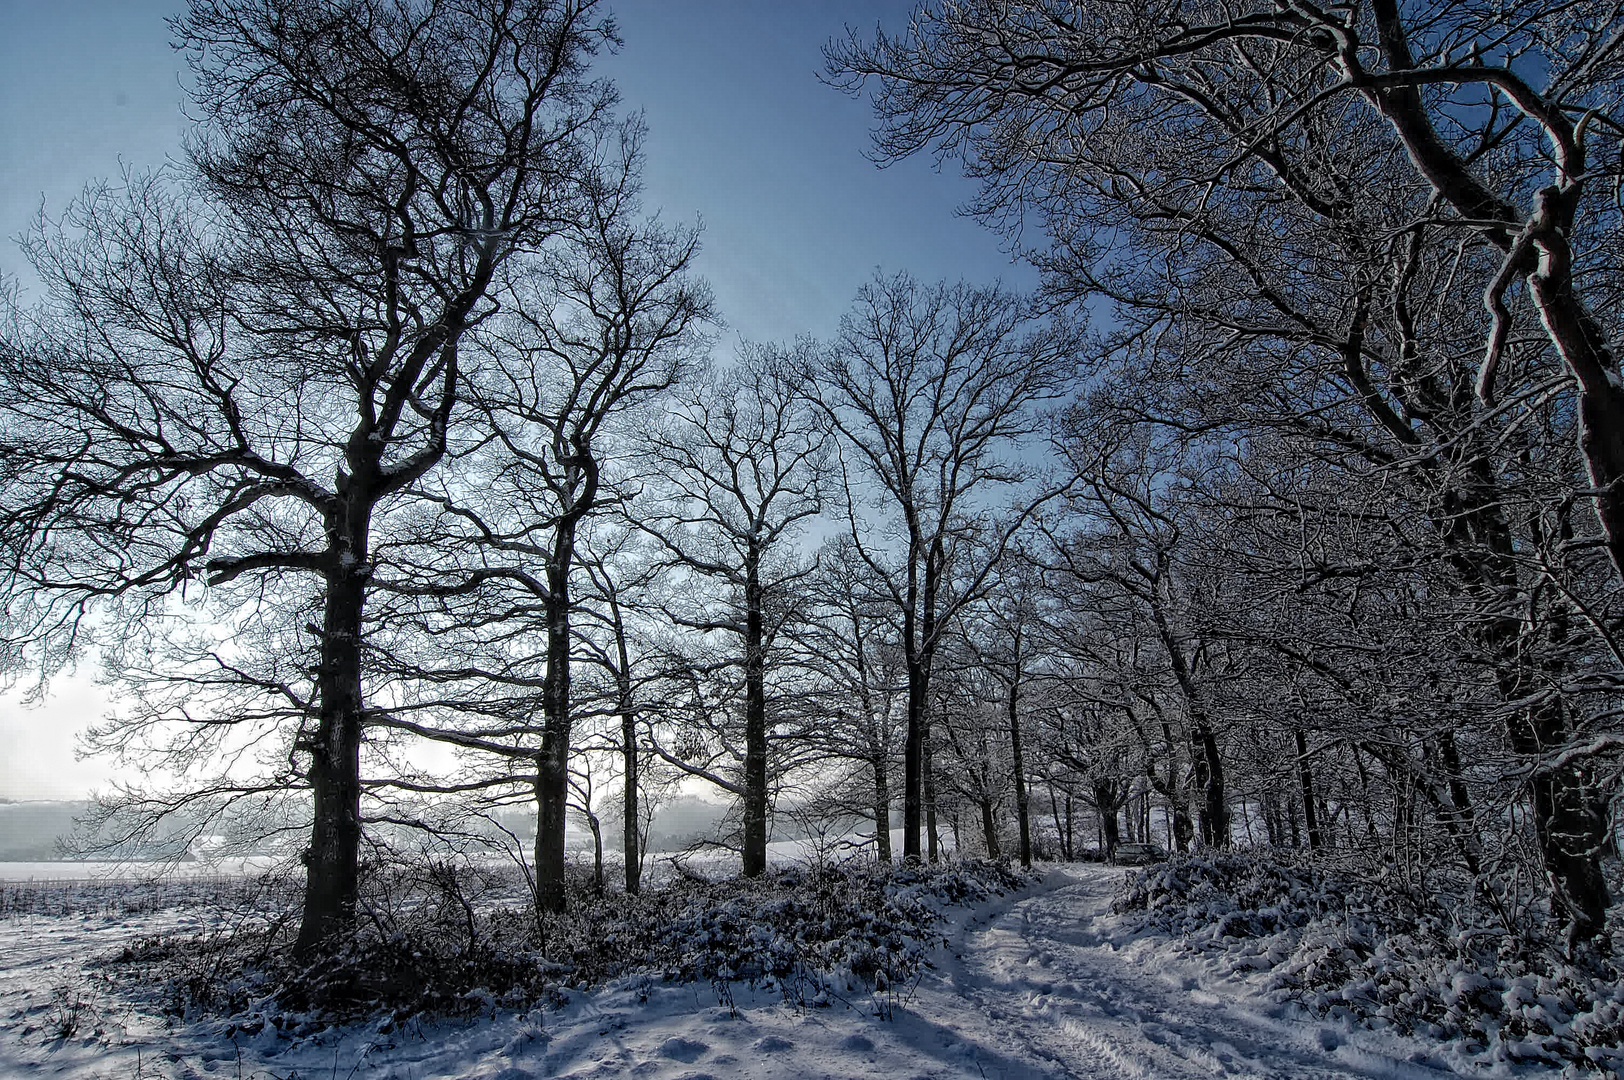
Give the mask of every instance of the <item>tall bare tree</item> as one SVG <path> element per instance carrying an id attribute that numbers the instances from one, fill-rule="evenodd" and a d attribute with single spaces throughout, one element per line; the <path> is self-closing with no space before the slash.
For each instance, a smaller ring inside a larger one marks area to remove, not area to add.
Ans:
<path id="1" fill-rule="evenodd" d="M 495 728 L 451 724 L 439 733 L 467 747 L 476 739 L 501 757 L 525 759 L 533 770 L 538 819 L 534 854 L 538 904 L 557 911 L 565 904 L 565 838 L 572 728 L 571 667 L 576 648 L 574 583 L 584 572 L 576 550 L 584 523 L 627 495 L 624 480 L 634 439 L 614 425 L 695 368 L 711 343 L 707 331 L 714 317 L 709 290 L 690 273 L 698 233 L 667 228 L 643 217 L 636 195 L 640 169 L 641 125 L 633 121 L 600 142 L 575 220 L 561 230 L 557 243 L 510 283 L 507 311 L 482 329 L 479 341 L 489 358 L 470 390 L 472 422 L 459 474 L 418 494 L 441 508 L 426 532 L 441 569 L 437 580 L 414 594 L 446 603 L 469 650 L 478 655 L 481 636 L 511 641 L 539 638 L 539 655 L 513 654 L 519 665 L 500 676 L 492 669 L 468 673 L 501 697 L 504 684 L 517 692 Z M 432 727 L 394 720 L 408 730 L 435 738 Z"/>
<path id="2" fill-rule="evenodd" d="M 810 394 L 835 433 L 847 471 L 849 526 L 856 548 L 898 613 L 908 676 L 907 728 L 904 749 L 904 858 L 919 860 L 926 803 L 929 686 L 934 655 L 945 629 L 966 601 L 980 590 L 1016 527 L 1044 500 L 1027 489 L 1033 472 L 1015 453 L 1024 438 L 1039 430 L 1039 407 L 1064 393 L 1076 366 L 1077 339 L 1066 324 L 1039 319 L 1026 303 L 1000 288 L 919 284 L 906 275 L 878 278 L 861 288 L 854 306 L 812 373 Z M 992 543 L 978 548 L 965 542 L 1001 493 L 1025 500 Z M 886 531 L 862 512 L 867 503 L 891 512 L 901 550 L 884 554 Z M 946 587 L 953 558 L 963 588 L 949 596 Z M 936 856 L 935 832 L 930 833 L 930 856 Z"/>
<path id="3" fill-rule="evenodd" d="M 709 776 L 740 797 L 742 809 L 742 865 L 747 878 L 765 872 L 769 809 L 769 660 L 788 624 L 802 612 L 796 594 L 811 566 L 788 551 L 788 542 L 807 521 L 823 511 L 828 442 L 801 394 L 801 364 L 769 348 L 746 348 L 733 368 L 716 372 L 713 381 L 673 405 L 666 424 L 649 451 L 649 459 L 670 489 L 665 507 L 647 515 L 646 525 L 677 566 L 722 588 L 719 604 L 702 597 L 697 604 L 673 604 L 670 616 L 689 629 L 727 634 L 739 640 L 743 691 L 743 751 L 739 781 Z"/>
<path id="4" fill-rule="evenodd" d="M 511 257 L 541 248 L 579 209 L 583 135 L 603 124 L 616 97 L 610 85 L 587 80 L 588 58 L 615 38 L 593 0 L 402 2 L 391 0 L 198 0 L 172 24 L 197 76 L 192 95 L 198 117 L 186 163 L 170 173 L 93 190 L 28 245 L 49 296 L 7 348 L 3 375 L 5 591 L 33 607 L 23 633 L 72 635 L 102 600 L 123 604 L 105 624 L 167 613 L 169 602 L 216 596 L 247 604 L 278 604 L 289 590 L 312 597 L 307 688 L 293 690 L 303 726 L 291 749 L 314 798 L 304 913 L 296 949 L 308 953 L 349 924 L 356 896 L 362 796 L 361 751 L 370 714 L 365 692 L 368 598 L 383 567 L 374 535 L 407 490 L 441 464 L 464 390 L 463 348 L 470 331 L 487 318 Z"/>

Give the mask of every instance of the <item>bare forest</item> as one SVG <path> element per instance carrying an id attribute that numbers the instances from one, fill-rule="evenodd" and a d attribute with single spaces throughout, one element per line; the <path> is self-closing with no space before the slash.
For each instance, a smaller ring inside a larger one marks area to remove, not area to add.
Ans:
<path id="1" fill-rule="evenodd" d="M 818 964 L 862 981 L 884 1021 L 930 961 L 913 888 L 959 904 L 1032 888 L 1043 874 L 1111 874 L 1111 917 L 1195 955 L 1249 955 L 1290 1007 L 1455 1048 L 1449 1060 L 1606 1073 L 1624 1064 L 1620 845 L 1624 797 L 1624 7 L 1609 0 L 923 0 L 910 21 L 849 28 L 824 45 L 823 93 L 870 102 L 877 161 L 922 157 L 976 181 L 970 213 L 1041 273 L 1037 290 L 874 270 L 831 334 L 738 341 L 697 265 L 704 230 L 644 204 L 645 124 L 594 65 L 621 43 L 607 0 L 195 0 L 170 26 L 192 72 L 185 160 L 99 182 L 20 239 L 41 286 L 0 290 L 0 666 L 22 687 L 93 668 L 120 696 L 87 741 L 123 778 L 80 826 L 84 848 L 119 858 L 249 854 L 275 868 L 234 935 L 151 950 L 146 970 L 209 969 L 180 1013 L 232 1017 L 268 993 L 292 1013 L 348 1024 L 373 1005 L 437 1016 L 481 990 L 509 1004 L 626 977 L 650 958 L 731 998 L 738 979 L 816 1006 Z M 859 955 L 812 943 L 776 961 L 763 936 L 834 919 L 829 911 L 879 912 L 902 928 Z M 744 897 L 759 905 L 697 960 L 661 953 L 659 927 Z M 662 807 L 698 797 L 716 822 L 672 851 L 656 835 Z M 1186 1075 L 1153 1055 L 1139 1075 Z M 816 892 L 823 915 L 782 907 Z"/>

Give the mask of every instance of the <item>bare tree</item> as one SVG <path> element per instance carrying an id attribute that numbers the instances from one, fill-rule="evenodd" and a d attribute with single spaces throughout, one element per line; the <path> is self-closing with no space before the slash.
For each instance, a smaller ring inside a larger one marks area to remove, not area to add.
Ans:
<path id="1" fill-rule="evenodd" d="M 624 432 L 617 445 L 613 423 L 677 382 L 710 346 L 706 330 L 714 317 L 708 290 L 690 274 L 698 234 L 643 219 L 636 195 L 640 164 L 641 124 L 631 123 L 601 144 L 574 223 L 561 230 L 558 244 L 510 284 L 508 311 L 481 331 L 480 344 L 491 356 L 469 393 L 479 417 L 455 478 L 418 494 L 441 509 L 427 530 L 442 570 L 438 581 L 412 594 L 445 603 L 465 637 L 541 637 L 540 656 L 517 655 L 520 665 L 503 676 L 489 668 L 470 675 L 517 691 L 495 729 L 449 723 L 441 732 L 465 746 L 480 738 L 493 753 L 530 762 L 538 816 L 535 855 L 537 902 L 556 911 L 565 903 L 565 838 L 572 728 L 571 665 L 577 646 L 572 585 L 582 572 L 576 549 L 583 524 L 626 495 L 613 467 L 630 453 Z M 432 728 L 397 718 L 391 722 L 434 738 Z M 477 656 L 477 639 L 466 645 Z"/>
<path id="2" fill-rule="evenodd" d="M 805 404 L 794 359 L 765 348 L 746 348 L 735 365 L 672 406 L 668 422 L 649 451 L 650 460 L 670 490 L 664 507 L 649 514 L 645 525 L 678 566 L 723 588 L 720 604 L 701 598 L 696 605 L 673 605 L 669 613 L 679 626 L 738 638 L 743 686 L 743 775 L 737 783 L 710 776 L 742 799 L 742 856 L 744 876 L 754 877 L 765 871 L 769 808 L 769 659 L 787 625 L 801 613 L 795 592 L 810 566 L 787 551 L 787 543 L 804 523 L 822 512 L 827 441 Z"/>
<path id="3" fill-rule="evenodd" d="M 1040 667 L 1042 630 L 1040 608 L 1044 602 L 1041 566 L 1019 546 L 1001 564 L 986 598 L 976 605 L 961 632 L 979 660 L 1001 685 L 1018 835 L 1018 857 L 1024 867 L 1032 865 L 1032 837 L 1029 782 L 1022 717 L 1029 704 L 1024 698 Z"/>
<path id="4" fill-rule="evenodd" d="M 1082 410 L 1072 412 L 1063 446 L 1080 480 L 1073 503 L 1088 519 L 1079 534 L 1053 547 L 1066 571 L 1084 583 L 1107 584 L 1149 620 L 1160 656 L 1165 660 L 1188 724 L 1194 782 L 1202 797 L 1199 824 L 1202 843 L 1211 847 L 1227 847 L 1232 839 L 1223 765 L 1208 697 L 1197 667 L 1207 652 L 1205 640 L 1187 624 L 1188 595 L 1179 566 L 1182 529 L 1176 491 L 1185 482 L 1169 464 L 1167 447 L 1158 447 L 1143 436 L 1123 436 L 1085 423 Z"/>
<path id="5" fill-rule="evenodd" d="M 1412 473 L 1434 500 L 1429 515 L 1444 549 L 1435 555 L 1476 610 L 1470 621 L 1493 670 L 1504 733 L 1531 770 L 1527 792 L 1553 897 L 1575 940 L 1599 934 L 1608 897 L 1597 856 L 1603 838 L 1591 757 L 1613 753 L 1602 704 L 1586 707 L 1545 686 L 1566 659 L 1543 651 L 1554 634 L 1573 661 L 1611 636 L 1589 615 L 1613 607 L 1624 562 L 1623 413 L 1616 358 L 1617 205 L 1618 79 L 1624 42 L 1616 5 L 1530 1 L 1496 6 L 1368 0 L 1338 6 L 1080 3 L 1017 2 L 924 4 L 908 35 L 832 46 L 832 73 L 852 86 L 878 79 L 881 153 L 896 156 L 933 146 L 985 182 L 976 210 L 1001 228 L 1041 220 L 1049 244 L 1031 251 L 1056 298 L 1106 297 L 1116 304 L 1124 409 L 1191 429 L 1286 433 L 1380 485 L 1373 468 Z M 1538 630 L 1512 611 L 1544 606 L 1548 586 L 1568 597 Z M 1587 537 L 1566 507 L 1592 506 L 1600 533 Z M 1528 462 L 1553 468 L 1550 487 L 1520 479 Z M 1600 553 L 1611 563 L 1608 583 L 1587 565 Z M 1544 536 L 1551 525 L 1570 536 L 1556 551 Z M 1559 442 L 1571 448 L 1575 464 L 1563 478 Z"/>
<path id="6" fill-rule="evenodd" d="M 828 49 L 832 76 L 854 90 L 875 78 L 881 155 L 898 158 L 926 148 L 961 158 L 984 185 L 978 212 L 1018 228 L 1022 207 L 1037 208 L 1062 246 L 1050 266 L 1086 279 L 1102 249 L 1089 220 L 1100 203 L 1160 202 L 1172 228 L 1196 220 L 1211 197 L 1250 202 L 1269 188 L 1287 188 L 1329 225 L 1365 193 L 1338 185 L 1323 167 L 1337 157 L 1314 125 L 1331 116 L 1349 151 L 1377 128 L 1408 161 L 1414 198 L 1404 200 L 1405 233 L 1444 230 L 1466 245 L 1487 244 L 1498 256 L 1479 286 L 1489 318 L 1475 390 L 1491 408 L 1516 319 L 1507 294 L 1521 280 L 1538 324 L 1578 403 L 1577 439 L 1590 475 L 1590 492 L 1616 573 L 1624 577 L 1624 401 L 1612 328 L 1598 314 L 1615 295 L 1604 275 L 1611 246 L 1594 242 L 1596 231 L 1616 227 L 1617 145 L 1624 123 L 1614 85 L 1624 67 L 1624 23 L 1615 4 L 1525 0 L 1493 6 L 1365 0 L 1327 7 L 1289 2 L 1256 5 L 1242 12 L 1198 1 L 1053 3 L 1049 0 L 921 4 L 907 34 L 865 42 L 854 35 Z M 1136 139 L 1167 136 L 1177 144 L 1161 172 L 1129 174 Z"/>
<path id="7" fill-rule="evenodd" d="M 1045 499 L 1027 490 L 1033 472 L 1014 455 L 1022 439 L 1039 429 L 1037 407 L 1064 394 L 1075 364 L 1076 340 L 1066 325 L 1039 320 L 1024 302 L 999 288 L 919 284 L 900 274 L 867 283 L 812 375 L 811 394 L 835 433 L 847 471 L 849 526 L 858 551 L 898 612 L 908 676 L 907 730 L 904 751 L 904 858 L 919 860 L 926 801 L 929 686 L 934 654 L 943 633 L 964 602 L 978 592 L 1016 528 Z M 999 491 L 1027 498 L 998 537 L 973 556 L 961 541 Z M 902 549 L 887 557 L 883 529 L 864 527 L 861 507 L 870 502 L 893 512 Z M 953 557 L 966 588 L 950 598 L 944 589 Z M 936 856 L 935 831 L 931 832 L 930 856 Z"/>
<path id="8" fill-rule="evenodd" d="M 615 98 L 611 86 L 585 79 L 589 55 L 615 39 L 591 0 L 429 3 L 226 0 L 194 3 L 173 27 L 197 74 L 193 100 L 199 116 L 186 165 L 172 173 L 88 192 L 61 221 L 33 236 L 28 249 L 50 296 L 7 349 L 0 404 L 5 414 L 5 590 L 35 606 L 24 632 L 70 639 L 102 600 L 123 604 L 106 625 L 161 614 L 169 597 L 190 600 L 201 576 L 211 596 L 275 605 L 292 588 L 314 603 L 307 687 L 264 687 L 295 702 L 302 728 L 291 749 L 314 800 L 304 913 L 296 949 L 308 953 L 351 922 L 361 828 L 361 750 L 370 714 L 364 691 L 368 597 L 383 572 L 373 536 L 390 508 L 442 462 L 464 386 L 463 343 L 494 308 L 491 299 L 513 254 L 538 249 L 579 207 L 583 134 L 603 123 Z"/>
<path id="9" fill-rule="evenodd" d="M 643 762 L 641 747 L 639 692 L 645 682 L 658 677 L 658 671 L 646 671 L 650 666 L 638 632 L 638 615 L 647 615 L 655 605 L 645 594 L 661 570 L 654 551 L 640 550 L 634 540 L 643 534 L 636 527 L 622 522 L 611 522 L 592 531 L 579 555 L 587 580 L 577 624 L 582 662 L 596 666 L 609 680 L 609 709 L 618 719 L 622 782 L 621 815 L 625 891 L 633 895 L 639 894 L 647 837 L 647 807 L 642 798 Z"/>
<path id="10" fill-rule="evenodd" d="M 835 535 L 817 554 L 817 569 L 806 585 L 812 604 L 811 614 L 797 633 L 804 664 L 819 675 L 820 712 L 828 719 L 823 739 L 831 756 L 854 759 L 869 771 L 867 809 L 875 822 L 877 858 L 888 863 L 892 860 L 891 831 L 892 775 L 896 756 L 898 704 L 906 695 L 905 667 L 892 608 L 849 535 Z"/>

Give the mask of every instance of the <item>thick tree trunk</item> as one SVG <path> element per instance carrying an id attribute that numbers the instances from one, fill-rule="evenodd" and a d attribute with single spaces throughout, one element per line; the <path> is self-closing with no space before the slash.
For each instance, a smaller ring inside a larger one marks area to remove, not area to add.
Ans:
<path id="1" fill-rule="evenodd" d="M 1208 847 L 1227 848 L 1230 844 L 1230 824 L 1223 767 L 1213 731 L 1200 721 L 1193 732 L 1196 785 L 1203 792 L 1203 800 L 1199 815 L 1199 825 L 1202 843 Z"/>
<path id="2" fill-rule="evenodd" d="M 1556 771 L 1535 773 L 1529 784 L 1536 835 L 1550 886 L 1552 911 L 1566 923 L 1568 946 L 1594 938 L 1605 929 L 1605 913 L 1612 899 L 1599 862 L 1606 842 L 1607 817 L 1605 805 L 1599 793 L 1573 765 Z M 1513 723 L 1512 740 L 1517 749 L 1531 759 L 1560 743 L 1565 728 L 1558 703 L 1522 715 Z"/>
<path id="3" fill-rule="evenodd" d="M 538 824 L 535 846 L 537 904 L 545 911 L 562 912 L 567 904 L 565 833 L 567 820 L 568 778 L 571 727 L 570 698 L 571 602 L 569 580 L 574 548 L 574 519 L 566 517 L 558 526 L 547 574 L 546 618 L 547 622 L 546 665 L 542 691 L 543 726 L 541 750 L 535 759 Z"/>
<path id="4" fill-rule="evenodd" d="M 1097 784 L 1095 800 L 1104 841 L 1106 858 L 1114 863 L 1116 850 L 1120 843 L 1120 836 L 1117 805 L 1114 800 L 1114 794 L 1103 790 Z"/>
<path id="5" fill-rule="evenodd" d="M 1195 827 L 1190 817 L 1187 802 L 1187 792 L 1177 776 L 1179 760 L 1176 751 L 1177 742 L 1171 723 L 1164 718 L 1162 724 L 1164 739 L 1169 749 L 1166 791 L 1170 806 L 1172 842 L 1173 849 L 1181 853 L 1188 853 L 1195 834 Z"/>
<path id="6" fill-rule="evenodd" d="M 903 641 L 908 675 L 908 723 L 904 754 L 904 860 L 918 863 L 921 859 L 921 826 L 928 828 L 929 859 L 934 862 L 939 856 L 934 780 L 930 773 L 929 721 L 929 689 L 937 628 L 935 607 L 941 563 L 946 561 L 939 542 L 921 559 L 917 546 L 910 549 L 910 579 L 903 615 Z M 918 575 L 923 572 L 922 588 Z"/>
<path id="7" fill-rule="evenodd" d="M 930 719 L 927 712 L 924 745 L 923 775 L 929 862 L 936 863 L 941 859 L 941 849 L 938 822 L 937 793 L 934 770 L 934 757 L 929 725 Z M 957 822 L 957 812 L 955 809 L 955 846 L 958 847 Z"/>
<path id="8" fill-rule="evenodd" d="M 759 575 L 759 555 L 752 546 L 746 560 L 745 572 L 746 625 L 744 674 L 745 680 L 745 756 L 744 764 L 742 868 L 744 877 L 758 877 L 766 870 L 768 800 L 768 755 L 766 718 L 763 595 Z"/>
<path id="9" fill-rule="evenodd" d="M 921 840 L 924 804 L 924 767 L 926 704 L 928 679 L 922 659 L 914 649 L 911 639 L 913 624 L 911 613 L 905 613 L 905 636 L 910 652 L 906 659 L 908 679 L 907 722 L 904 747 L 904 794 L 903 857 L 906 862 L 919 863 L 922 855 Z"/>
<path id="10" fill-rule="evenodd" d="M 992 859 L 998 859 L 1001 853 L 997 833 L 997 828 L 992 799 L 979 799 L 979 806 L 985 846 L 988 857 Z"/>
<path id="11" fill-rule="evenodd" d="M 615 636 L 617 670 L 614 675 L 616 685 L 617 709 L 620 719 L 621 751 L 624 786 L 622 795 L 624 878 L 626 892 L 630 895 L 639 894 L 642 860 L 642 843 L 640 825 L 640 766 L 636 726 L 636 710 L 632 682 L 630 652 L 618 599 L 611 594 L 610 600 Z"/>
<path id="12" fill-rule="evenodd" d="M 310 776 L 313 798 L 313 818 L 302 919 L 294 948 L 295 955 L 307 956 L 352 927 L 359 887 L 360 805 L 360 748 L 362 740 L 361 629 L 366 583 L 366 547 L 364 531 L 339 548 L 339 568 L 327 577 L 318 683 L 319 707 L 317 730 L 308 747 L 311 757 Z"/>

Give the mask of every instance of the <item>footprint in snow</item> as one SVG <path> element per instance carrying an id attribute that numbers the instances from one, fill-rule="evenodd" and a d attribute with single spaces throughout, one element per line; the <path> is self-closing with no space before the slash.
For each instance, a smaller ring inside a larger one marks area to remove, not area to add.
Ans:
<path id="1" fill-rule="evenodd" d="M 687 1063 L 693 1063 L 710 1048 L 706 1043 L 677 1036 L 670 1037 L 661 1045 L 659 1052 L 662 1056 Z"/>
<path id="2" fill-rule="evenodd" d="M 839 1044 L 841 1048 L 849 1051 L 864 1052 L 872 1051 L 874 1047 L 872 1040 L 862 1034 L 851 1034 L 842 1039 Z"/>
<path id="3" fill-rule="evenodd" d="M 775 1035 L 768 1035 L 756 1041 L 752 1046 L 755 1051 L 765 1053 L 777 1053 L 792 1050 L 795 1044 L 791 1041 Z"/>

